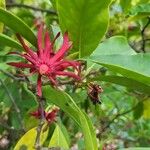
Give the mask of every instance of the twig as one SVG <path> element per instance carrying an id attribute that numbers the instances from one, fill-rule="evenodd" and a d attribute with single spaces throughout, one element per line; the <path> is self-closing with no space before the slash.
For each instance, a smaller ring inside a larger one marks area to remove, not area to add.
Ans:
<path id="1" fill-rule="evenodd" d="M 12 8 L 16 7 L 21 8 L 30 9 L 34 11 L 36 11 L 45 12 L 53 15 L 57 15 L 57 13 L 55 11 L 51 10 L 38 8 L 31 6 L 23 4 L 10 3 L 6 4 L 7 9 L 8 8 Z"/>
<path id="2" fill-rule="evenodd" d="M 142 48 L 141 48 L 144 53 L 146 52 L 145 49 L 145 47 L 147 39 L 145 39 L 145 35 L 144 34 L 146 29 L 150 23 L 150 17 L 148 17 L 148 21 L 147 22 L 141 31 L 142 41 Z"/>
<path id="3" fill-rule="evenodd" d="M 39 124 L 37 128 L 37 133 L 35 143 L 35 149 L 37 150 L 41 150 L 40 140 L 40 136 L 42 131 L 42 127 L 43 127 L 45 121 L 44 110 L 44 106 L 43 102 L 44 102 L 42 98 L 38 96 L 37 95 L 37 99 L 39 106 L 38 111 L 40 111 L 40 115 L 41 113 Z"/>
<path id="4" fill-rule="evenodd" d="M 25 130 L 24 126 L 23 121 L 20 114 L 20 110 L 15 102 L 15 101 L 12 95 L 9 91 L 7 87 L 4 82 L 0 79 L 0 82 L 4 88 L 9 98 L 13 105 L 18 117 L 18 119 L 21 125 L 23 130 Z"/>
<path id="5" fill-rule="evenodd" d="M 14 130 L 16 129 L 14 129 L 6 124 L 7 123 L 3 123 L 5 122 L 0 120 L 0 126 L 10 131 Z"/>
<path id="6" fill-rule="evenodd" d="M 1 72 L 12 79 L 16 81 L 23 81 L 27 80 L 23 77 L 24 78 L 20 77 L 21 78 L 17 77 L 16 77 L 12 74 L 1 69 L 0 68 L 0 72 Z"/>
<path id="7" fill-rule="evenodd" d="M 128 110 L 122 113 L 118 113 L 112 120 L 110 120 L 106 126 L 104 126 L 100 133 L 97 134 L 97 137 L 100 137 L 102 133 L 106 131 L 107 128 L 109 128 L 109 126 L 113 123 L 115 119 L 120 118 L 118 117 L 123 116 L 133 111 L 137 106 L 136 104 L 135 106 Z"/>

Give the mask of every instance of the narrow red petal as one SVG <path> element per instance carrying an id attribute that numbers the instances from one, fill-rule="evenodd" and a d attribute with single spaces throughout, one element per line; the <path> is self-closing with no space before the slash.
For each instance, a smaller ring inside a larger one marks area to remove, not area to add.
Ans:
<path id="1" fill-rule="evenodd" d="M 31 68 L 35 67 L 31 64 L 27 64 L 20 62 L 11 62 L 6 64 L 13 66 L 14 66 L 18 68 Z"/>
<path id="2" fill-rule="evenodd" d="M 42 82 L 41 75 L 38 75 L 37 84 L 37 95 L 41 97 L 42 95 Z"/>
<path id="3" fill-rule="evenodd" d="M 52 52 L 52 46 L 51 48 L 52 44 L 50 40 L 49 34 L 47 31 L 45 34 L 45 46 L 43 55 L 44 59 L 45 59 L 49 60 L 50 56 L 50 55 Z"/>
<path id="4" fill-rule="evenodd" d="M 57 82 L 56 81 L 53 77 L 49 75 L 48 78 L 49 78 L 52 85 L 57 86 Z"/>
<path id="5" fill-rule="evenodd" d="M 38 30 L 38 40 L 37 38 L 38 42 L 37 40 L 38 46 L 38 51 L 40 58 L 43 53 L 42 42 L 43 42 L 42 37 L 43 28 L 43 24 L 41 24 Z"/>
<path id="6" fill-rule="evenodd" d="M 78 80 L 81 80 L 81 78 L 77 75 L 71 72 L 68 72 L 58 71 L 54 73 L 57 75 L 66 76 L 74 78 Z"/>
<path id="7" fill-rule="evenodd" d="M 66 69 L 66 68 L 71 66 L 71 67 L 75 68 L 79 73 L 79 68 L 77 67 L 81 65 L 79 64 L 81 63 L 73 61 L 69 61 L 63 60 L 65 61 L 61 61 L 57 63 L 55 63 L 55 64 L 57 68 L 56 69 L 60 70 L 58 69 L 62 70 Z"/>
<path id="8" fill-rule="evenodd" d="M 22 38 L 18 33 L 17 36 L 17 37 L 20 42 L 22 45 L 24 49 L 32 58 L 36 60 L 37 59 L 37 55 L 27 46 Z"/>
<path id="9" fill-rule="evenodd" d="M 59 50 L 54 56 L 54 57 L 51 58 L 51 63 L 53 63 L 57 61 L 62 59 L 65 55 L 71 46 L 71 45 L 69 41 L 68 35 L 66 32 L 63 37 L 63 42 L 62 46 Z"/>

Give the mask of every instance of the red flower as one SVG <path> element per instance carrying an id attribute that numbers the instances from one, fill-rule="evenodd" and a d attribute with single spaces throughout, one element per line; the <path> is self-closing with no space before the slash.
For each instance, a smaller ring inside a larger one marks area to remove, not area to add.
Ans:
<path id="1" fill-rule="evenodd" d="M 56 121 L 57 112 L 60 111 L 56 108 L 51 111 L 49 112 L 45 112 L 44 110 L 44 116 L 47 121 L 49 124 L 55 121 Z M 30 113 L 31 115 L 38 119 L 42 118 L 41 117 L 41 111 L 39 108 L 38 110 Z"/>
<path id="2" fill-rule="evenodd" d="M 57 35 L 52 42 L 51 42 L 48 31 L 45 32 L 44 39 L 44 45 L 43 42 L 42 38 L 43 30 L 43 25 L 41 25 L 38 30 L 38 34 L 37 41 L 38 48 L 37 52 L 35 52 L 26 45 L 20 35 L 17 35 L 17 36 L 23 47 L 26 53 L 24 54 L 23 54 L 16 52 L 12 52 L 9 54 L 15 54 L 19 55 L 27 60 L 30 63 L 16 62 L 12 62 L 8 63 L 9 65 L 14 66 L 18 68 L 28 68 L 30 69 L 30 73 L 33 74 L 37 73 L 38 74 L 37 85 L 37 94 L 40 96 L 42 96 L 42 89 L 41 91 L 42 83 L 42 76 L 46 76 L 51 82 L 51 84 L 56 86 L 57 85 L 56 78 L 58 76 L 66 76 L 74 78 L 78 80 L 80 80 L 79 74 L 79 69 L 80 63 L 76 61 L 74 61 L 64 60 L 64 57 L 71 47 L 71 45 L 69 41 L 68 34 L 66 33 L 64 34 L 63 39 L 63 43 L 60 49 L 55 53 L 53 49 L 53 46 L 55 41 L 59 36 L 60 34 L 58 33 Z M 76 74 L 73 72 L 65 71 L 68 67 L 72 67 L 74 69 L 78 72 L 78 74 Z"/>

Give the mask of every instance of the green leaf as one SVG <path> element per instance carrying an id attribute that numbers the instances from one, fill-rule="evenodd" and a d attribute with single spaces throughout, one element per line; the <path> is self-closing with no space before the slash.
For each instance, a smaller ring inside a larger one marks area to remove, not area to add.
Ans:
<path id="1" fill-rule="evenodd" d="M 49 103 L 50 102 L 51 102 L 59 107 L 69 116 L 78 124 L 82 131 L 84 136 L 85 144 L 85 149 L 88 150 L 95 150 L 99 149 L 97 147 L 96 135 L 94 129 L 90 120 L 86 114 L 79 108 L 73 100 L 67 93 L 63 92 L 53 89 L 48 86 L 45 86 L 43 89 L 43 95 Z"/>
<path id="2" fill-rule="evenodd" d="M 21 150 L 25 149 L 30 150 L 35 150 L 34 147 L 36 136 L 37 134 L 36 127 L 35 127 L 31 129 L 26 133 L 24 134 L 18 142 L 14 149 L 15 150 Z M 43 131 L 40 137 L 40 141 L 41 139 L 40 144 L 42 145 L 46 139 L 48 134 L 48 130 L 44 132 Z"/>
<path id="3" fill-rule="evenodd" d="M 118 149 L 121 150 L 150 150 L 150 147 L 137 147 L 139 148 L 134 147 L 132 148 L 128 148 Z"/>
<path id="4" fill-rule="evenodd" d="M 22 46 L 17 42 L 11 38 L 5 35 L 0 33 L 0 42 L 1 46 L 7 46 L 11 47 L 16 48 L 19 50 L 23 50 Z"/>
<path id="5" fill-rule="evenodd" d="M 104 42 L 99 44 L 99 45 L 96 49 L 92 54 L 92 56 L 101 55 L 109 55 L 116 54 L 129 55 L 136 54 L 134 50 L 128 45 L 128 41 L 127 41 L 126 37 L 122 36 L 114 36 L 110 38 L 105 40 Z"/>
<path id="6" fill-rule="evenodd" d="M 135 120 L 139 119 L 143 114 L 144 108 L 143 102 L 139 102 L 134 110 L 133 115 Z"/>
<path id="7" fill-rule="evenodd" d="M 144 106 L 144 110 L 143 115 L 144 119 L 150 119 L 150 98 L 149 98 L 143 102 Z"/>
<path id="8" fill-rule="evenodd" d="M 48 148 L 49 147 L 59 147 L 65 149 L 69 149 L 69 146 L 65 137 L 65 136 L 61 130 L 61 129 L 57 123 L 56 126 L 50 141 L 49 144 Z"/>
<path id="9" fill-rule="evenodd" d="M 146 4 L 141 4 L 137 5 L 130 9 L 130 10 L 128 14 L 130 17 L 129 16 L 129 21 L 135 21 L 149 16 L 150 14 L 150 3 L 144 3 Z"/>
<path id="10" fill-rule="evenodd" d="M 150 3 L 144 3 L 146 4 L 142 4 L 135 6 L 130 10 L 129 15 L 135 16 L 136 15 L 145 15 L 143 14 L 148 15 L 150 15 Z"/>
<path id="11" fill-rule="evenodd" d="M 57 10 L 56 4 L 56 0 L 50 0 L 50 1 L 52 4 L 55 10 L 56 8 Z"/>
<path id="12" fill-rule="evenodd" d="M 109 5 L 111 1 L 111 0 L 100 1 L 98 0 L 79 0 L 57 0 L 57 9 L 61 28 L 64 32 L 68 31 L 74 44 L 74 52 L 79 52 L 79 57 L 82 57 L 90 55 L 97 46 L 104 35 L 107 29 L 109 17 L 108 10 Z"/>
<path id="13" fill-rule="evenodd" d="M 134 90 L 150 95 L 150 86 L 147 85 L 143 83 L 136 81 L 136 80 L 121 76 L 110 75 L 104 76 L 105 75 L 101 75 L 97 77 L 96 76 L 93 80 L 92 78 L 92 81 L 104 81 L 109 82 L 123 86 L 124 86 L 130 89 Z"/>
<path id="14" fill-rule="evenodd" d="M 1 8 L 5 8 L 5 0 L 1 0 L 0 2 L 0 6 Z M 3 31 L 3 23 L 0 23 L 0 33 L 4 32 Z"/>
<path id="15" fill-rule="evenodd" d="M 120 0 L 120 4 L 122 8 L 125 13 L 130 9 L 132 5 L 131 4 L 132 1 L 130 0 Z"/>
<path id="16" fill-rule="evenodd" d="M 143 83 L 146 84 L 150 84 L 150 60 L 150 54 L 146 53 L 148 54 L 144 54 L 128 55 L 97 55 L 91 56 L 90 59 L 98 64 L 102 65 L 110 69 L 111 70 L 121 74 L 126 77 L 129 78 L 130 78 Z"/>
<path id="17" fill-rule="evenodd" d="M 33 32 L 28 25 L 24 23 L 21 19 L 8 11 L 4 10 L 5 9 L 0 8 L 0 21 L 2 22 L 13 30 L 17 33 L 21 34 L 22 36 L 32 44 L 35 46 L 36 46 L 36 38 Z"/>

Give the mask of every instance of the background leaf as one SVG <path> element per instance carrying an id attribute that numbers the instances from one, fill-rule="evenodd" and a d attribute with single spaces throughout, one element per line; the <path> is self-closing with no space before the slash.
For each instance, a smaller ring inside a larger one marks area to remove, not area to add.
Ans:
<path id="1" fill-rule="evenodd" d="M 90 55 L 97 46 L 104 35 L 107 29 L 109 16 L 108 13 L 108 8 L 111 1 L 112 0 L 107 0 L 103 1 L 95 0 L 96 1 L 91 0 L 85 1 L 87 0 L 79 0 L 81 1 L 75 0 L 57 0 L 57 8 L 61 29 L 64 31 L 68 31 L 74 43 L 74 52 L 79 52 L 79 57 L 82 57 Z"/>
<path id="2" fill-rule="evenodd" d="M 61 129 L 57 123 L 56 126 L 50 141 L 49 144 L 48 148 L 49 147 L 59 147 L 65 149 L 69 149 L 69 145 L 68 144 L 65 136 L 61 130 Z"/>
<path id="3" fill-rule="evenodd" d="M 138 81 L 146 84 L 150 84 L 150 70 L 148 66 L 150 66 L 150 54 L 137 54 L 135 55 L 130 55 L 126 56 L 122 55 L 110 55 L 106 56 L 102 55 L 92 56 L 90 58 L 92 61 L 104 66 L 110 69 L 111 70 L 121 74 L 126 77 L 137 80 Z"/>
<path id="4" fill-rule="evenodd" d="M 5 0 L 1 0 L 0 3 L 0 8 L 5 8 Z M 3 23 L 0 22 L 0 33 L 4 32 L 3 31 Z"/>
<path id="5" fill-rule="evenodd" d="M 126 38 L 127 37 L 121 36 L 114 36 L 110 38 L 105 40 L 105 41 L 99 44 L 99 45 L 94 51 L 91 55 L 91 56 L 102 55 L 109 55 L 116 54 L 129 55 L 136 54 L 134 50 L 130 47 Z"/>
<path id="6" fill-rule="evenodd" d="M 34 147 L 36 137 L 37 131 L 36 132 L 36 128 L 37 127 L 33 128 L 23 135 L 19 141 L 18 142 L 14 149 L 15 150 L 21 150 L 25 149 L 30 150 L 35 150 Z M 47 129 L 44 133 L 43 131 L 40 137 L 41 141 L 40 140 L 41 144 L 44 143 L 45 139 L 46 140 L 48 134 L 48 130 Z"/>
<path id="7" fill-rule="evenodd" d="M 19 50 L 23 50 L 22 46 L 17 42 L 13 39 L 9 37 L 4 34 L 1 34 L 0 32 L 0 46 L 7 46 L 11 47 L 16 48 Z"/>
<path id="8" fill-rule="evenodd" d="M 21 19 L 16 16 L 8 11 L 4 10 L 5 9 L 0 8 L 0 21 L 2 22 L 13 30 L 17 33 L 21 34 L 22 36 L 32 44 L 35 46 L 36 46 L 36 38 L 33 32 L 28 25 L 24 23 Z"/>
<path id="9" fill-rule="evenodd" d="M 100 76 L 93 78 L 92 81 L 104 81 L 120 85 L 127 87 L 129 89 L 135 90 L 146 94 L 150 95 L 150 86 L 147 85 L 143 83 L 136 81 L 136 80 L 121 76 L 109 75 L 100 75 Z"/>

